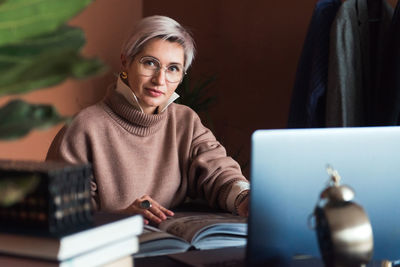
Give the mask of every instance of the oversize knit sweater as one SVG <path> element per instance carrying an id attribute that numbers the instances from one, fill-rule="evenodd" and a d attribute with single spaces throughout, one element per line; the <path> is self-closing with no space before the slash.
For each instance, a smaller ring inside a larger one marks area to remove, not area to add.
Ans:
<path id="1" fill-rule="evenodd" d="M 187 197 L 194 198 L 203 198 L 213 207 L 218 207 L 233 212 L 235 208 L 234 203 L 239 194 L 250 187 L 246 178 L 242 175 L 240 167 L 237 162 L 227 155 L 225 149 L 216 139 L 209 129 L 203 126 L 197 114 L 187 106 L 172 103 L 162 112 L 158 114 L 146 114 L 135 108 L 120 94 L 114 88 L 104 100 L 81 111 L 70 124 L 61 129 L 51 144 L 47 157 L 48 160 L 60 160 L 72 163 L 82 163 L 91 162 L 93 169 L 92 194 L 95 207 L 102 210 L 118 212 L 127 208 L 138 198 L 146 194 L 150 196 L 166 208 L 173 208 L 184 202 Z"/>

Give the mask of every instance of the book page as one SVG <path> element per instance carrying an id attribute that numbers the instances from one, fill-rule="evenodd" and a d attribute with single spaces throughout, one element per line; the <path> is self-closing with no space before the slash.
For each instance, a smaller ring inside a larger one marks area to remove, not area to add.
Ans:
<path id="1" fill-rule="evenodd" d="M 140 238 L 140 243 L 143 243 L 155 240 L 162 239 L 178 239 L 184 242 L 188 242 L 177 236 L 170 234 L 155 227 L 147 225 L 145 225 L 143 229 L 143 231 L 139 238 Z"/>
<path id="2" fill-rule="evenodd" d="M 142 233 L 139 237 L 140 247 L 139 252 L 134 255 L 135 258 L 145 257 L 175 253 L 187 251 L 191 245 L 183 239 L 177 236 L 175 236 L 151 226 L 145 225 Z"/>
<path id="3" fill-rule="evenodd" d="M 175 216 L 170 217 L 159 225 L 159 229 L 167 232 L 174 235 L 181 237 L 191 243 L 196 236 L 201 233 L 201 231 L 206 229 L 211 231 L 212 233 L 216 233 L 213 229 L 215 230 L 214 226 L 219 225 L 223 226 L 218 233 L 235 234 L 238 230 L 241 235 L 246 235 L 246 232 L 243 232 L 240 227 L 236 229 L 235 225 L 240 223 L 242 227 L 247 224 L 247 219 L 242 217 L 236 216 L 229 213 L 191 212 L 175 212 Z"/>

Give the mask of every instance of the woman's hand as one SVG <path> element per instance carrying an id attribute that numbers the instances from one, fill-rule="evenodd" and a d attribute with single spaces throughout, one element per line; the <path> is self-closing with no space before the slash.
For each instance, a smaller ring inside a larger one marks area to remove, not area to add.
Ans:
<path id="1" fill-rule="evenodd" d="M 248 213 L 249 203 L 249 196 L 248 194 L 242 202 L 241 200 L 241 202 L 238 206 L 237 211 L 238 215 L 244 217 L 248 217 L 249 211 Z"/>
<path id="2" fill-rule="evenodd" d="M 167 219 L 167 216 L 173 216 L 174 214 L 172 211 L 167 209 L 162 206 L 156 201 L 149 196 L 145 195 L 140 198 L 136 199 L 133 203 L 128 209 L 129 213 L 136 214 L 141 214 L 144 218 L 144 223 L 147 224 L 150 222 L 157 224 L 158 224 Z M 150 204 L 149 206 L 148 208 L 147 206 L 142 204 Z"/>

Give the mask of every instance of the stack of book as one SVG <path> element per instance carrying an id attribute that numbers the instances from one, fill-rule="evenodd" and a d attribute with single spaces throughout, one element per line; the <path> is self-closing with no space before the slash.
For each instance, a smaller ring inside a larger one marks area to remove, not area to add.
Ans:
<path id="1" fill-rule="evenodd" d="M 32 267 L 75 266 L 81 266 L 88 267 L 92 266 L 125 267 L 129 267 L 134 265 L 132 254 L 138 252 L 139 248 L 138 236 L 142 233 L 143 227 L 143 220 L 141 216 L 137 215 L 131 216 L 98 212 L 93 214 L 94 220 L 94 224 L 86 229 L 72 233 L 57 237 L 53 236 L 35 235 L 1 232 L 0 235 L 0 266 L 24 267 L 28 266 Z"/>
<path id="2" fill-rule="evenodd" d="M 108 266 L 133 266 L 132 255 L 139 250 L 138 236 L 143 232 L 143 220 L 141 216 L 132 216 L 100 212 L 94 213 L 91 205 L 90 182 L 92 172 L 90 164 L 72 164 L 57 162 L 45 162 L 23 161 L 0 160 L 0 266 Z"/>
<path id="3" fill-rule="evenodd" d="M 35 233 L 47 233 L 55 235 L 64 232 L 73 231 L 90 224 L 93 222 L 92 213 L 90 189 L 90 182 L 92 171 L 90 164 L 70 164 L 62 162 L 44 162 L 32 161 L 0 160 L 0 185 L 2 193 L 0 207 L 0 230 L 7 230 L 11 228 L 21 231 L 31 231 Z"/>

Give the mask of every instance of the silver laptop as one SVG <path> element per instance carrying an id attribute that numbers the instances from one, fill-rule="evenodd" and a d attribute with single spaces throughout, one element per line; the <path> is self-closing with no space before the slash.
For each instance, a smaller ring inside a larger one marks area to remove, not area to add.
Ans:
<path id="1" fill-rule="evenodd" d="M 289 259 L 295 255 L 302 254 L 320 257 L 317 235 L 308 225 L 308 217 L 312 213 L 321 192 L 326 186 L 329 176 L 326 171 L 326 164 L 330 165 L 338 171 L 342 179 L 342 183 L 351 186 L 355 192 L 355 201 L 362 206 L 367 213 L 372 224 L 374 239 L 374 259 L 383 259 L 396 260 L 400 258 L 400 127 L 366 127 L 364 128 L 341 128 L 274 130 L 258 130 L 252 136 L 251 173 L 251 190 L 249 228 L 246 257 L 250 262 L 257 263 L 276 258 Z"/>

